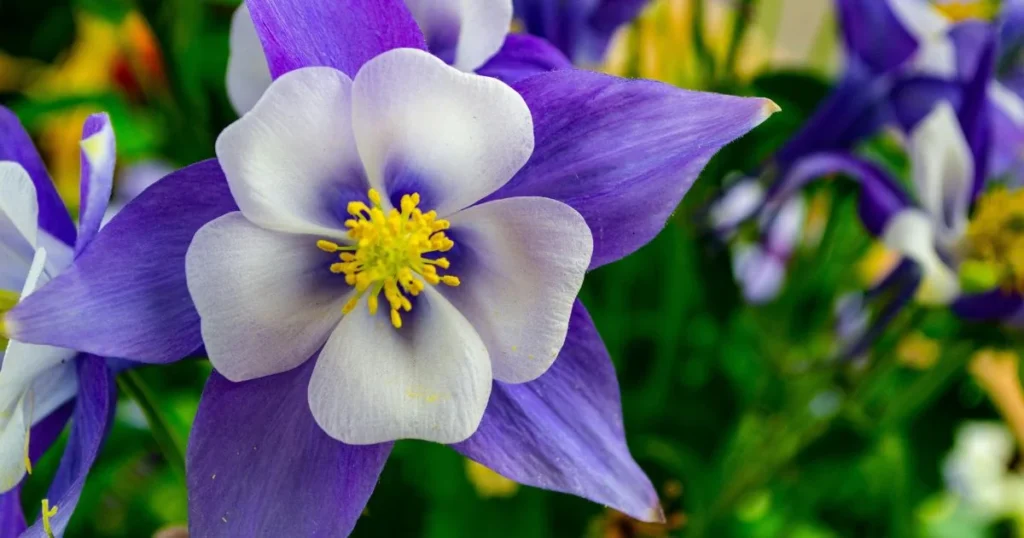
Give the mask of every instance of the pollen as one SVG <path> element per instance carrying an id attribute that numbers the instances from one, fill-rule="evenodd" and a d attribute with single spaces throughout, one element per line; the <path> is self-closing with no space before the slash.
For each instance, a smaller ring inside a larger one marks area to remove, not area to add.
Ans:
<path id="1" fill-rule="evenodd" d="M 952 22 L 960 22 L 973 19 L 986 20 L 992 20 L 998 12 L 998 3 L 993 0 L 934 0 L 934 7 Z"/>
<path id="2" fill-rule="evenodd" d="M 979 199 L 974 215 L 968 227 L 967 236 L 967 259 L 962 266 L 972 268 L 975 272 L 984 267 L 992 276 L 993 283 L 1008 292 L 1024 292 L 1024 189 L 1011 191 L 1001 187 L 987 193 Z"/>
<path id="3" fill-rule="evenodd" d="M 438 273 L 449 269 L 450 261 L 436 255 L 453 249 L 454 243 L 444 232 L 451 226 L 447 220 L 438 219 L 435 211 L 422 212 L 418 206 L 421 200 L 418 193 L 403 195 L 399 208 L 384 212 L 381 195 L 375 190 L 370 188 L 368 195 L 371 205 L 356 201 L 348 203 L 347 211 L 351 217 L 345 223 L 352 245 L 342 245 L 326 240 L 317 241 L 317 247 L 326 252 L 338 254 L 338 261 L 330 265 L 330 272 L 344 276 L 346 283 L 356 289 L 356 294 L 342 307 L 345 314 L 352 312 L 365 297 L 369 313 L 374 316 L 379 308 L 381 291 L 389 307 L 391 324 L 397 329 L 402 327 L 402 312 L 410 312 L 413 306 L 409 298 L 417 296 L 429 285 L 459 286 L 460 281 L 457 277 Z"/>

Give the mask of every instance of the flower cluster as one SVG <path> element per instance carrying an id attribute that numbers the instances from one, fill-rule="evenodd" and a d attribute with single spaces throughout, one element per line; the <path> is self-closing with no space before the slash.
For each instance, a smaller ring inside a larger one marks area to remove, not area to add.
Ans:
<path id="1" fill-rule="evenodd" d="M 629 255 L 656 236 L 711 156 L 779 110 L 770 100 L 683 91 L 660 83 L 625 79 L 574 69 L 562 53 L 600 53 L 619 17 L 628 18 L 640 8 L 568 14 L 565 25 L 530 2 L 515 4 L 533 31 L 556 23 L 555 47 L 537 36 L 506 35 L 514 12 L 511 0 L 471 2 L 412 0 L 250 0 L 233 17 L 227 92 L 241 116 L 215 140 L 216 158 L 187 166 L 156 182 L 99 229 L 112 191 L 113 134 L 106 116 L 89 118 L 82 138 L 82 219 L 77 234 L 18 121 L 4 111 L 0 147 L 3 335 L 9 340 L 0 373 L 2 522 L 17 509 L 17 487 L 35 455 L 52 441 L 70 415 L 73 427 L 64 463 L 30 535 L 63 535 L 112 414 L 111 371 L 205 355 L 215 368 L 200 402 L 186 456 L 192 536 L 345 536 L 354 528 L 396 439 L 420 439 L 442 443 L 517 482 L 585 497 L 646 521 L 662 521 L 657 493 L 626 447 L 615 374 L 601 339 L 577 296 L 588 271 Z"/>

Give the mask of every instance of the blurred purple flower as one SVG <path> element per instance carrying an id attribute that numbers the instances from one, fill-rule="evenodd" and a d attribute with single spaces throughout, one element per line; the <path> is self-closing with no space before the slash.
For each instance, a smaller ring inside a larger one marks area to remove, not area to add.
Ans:
<path id="1" fill-rule="evenodd" d="M 574 62 L 585 65 L 595 65 L 601 62 L 612 37 L 619 28 L 637 17 L 650 0 L 513 0 L 516 15 L 522 22 L 528 33 L 542 37 L 553 44 Z"/>
<path id="2" fill-rule="evenodd" d="M 845 150 L 877 132 L 884 124 L 897 124 L 910 131 L 941 101 L 950 101 L 956 108 L 963 99 L 966 85 L 973 78 L 984 50 L 1000 21 L 990 23 L 977 20 L 951 21 L 926 0 L 880 0 L 872 2 L 857 0 L 836 0 L 847 54 L 847 65 L 835 90 L 808 122 L 777 155 L 782 177 L 796 161 L 809 154 L 825 151 Z M 997 79 L 987 82 L 985 92 L 993 133 L 992 139 L 978 142 L 994 145 L 978 168 L 981 172 L 991 166 L 994 174 L 1001 175 L 1020 167 L 1024 145 L 1024 100 Z M 1008 22 L 1020 19 L 1017 9 L 1007 7 L 1004 14 Z M 1016 38 L 1014 33 L 1004 31 L 1004 39 Z"/>
<path id="3" fill-rule="evenodd" d="M 79 230 L 75 229 L 32 142 L 13 113 L 0 106 L 0 293 L 0 336 L 10 338 L 0 355 L 0 535 L 29 537 L 62 536 L 78 502 L 86 476 L 97 455 L 112 418 L 116 393 L 111 372 L 104 360 L 68 346 L 54 347 L 24 343 L 19 334 L 26 325 L 4 314 L 19 298 L 23 301 L 62 272 L 78 257 L 89 251 L 100 226 L 110 196 L 115 157 L 114 134 L 106 114 L 90 115 L 85 124 L 81 141 L 82 197 Z M 49 505 L 56 508 L 27 529 L 19 500 L 20 483 L 33 462 L 55 441 L 70 418 L 72 431 L 60 465 L 47 494 Z M 62 308 L 73 311 L 75 302 L 70 296 L 61 302 Z M 93 320 L 89 321 L 95 331 L 100 326 Z"/>
<path id="4" fill-rule="evenodd" d="M 19 320 L 55 320 L 25 336 L 35 343 L 71 346 L 148 362 L 169 362 L 199 348 L 205 333 L 213 363 L 226 369 L 213 374 L 204 393 L 189 445 L 190 526 L 196 536 L 344 536 L 354 528 L 396 437 L 415 437 L 451 442 L 459 452 L 517 482 L 586 497 L 647 521 L 662 518 L 656 492 L 626 447 L 617 382 L 606 350 L 569 280 L 555 278 L 580 262 L 559 238 L 579 226 L 547 230 L 552 215 L 577 215 L 593 243 L 588 269 L 613 262 L 639 249 L 658 233 L 712 155 L 778 110 L 770 101 L 684 91 L 666 85 L 568 69 L 538 74 L 508 85 L 453 69 L 419 51 L 428 44 L 406 5 L 398 0 L 249 1 L 249 9 L 276 80 L 259 104 L 220 137 L 217 161 L 200 162 L 162 179 L 125 208 L 99 235 L 95 247 L 11 313 Z M 461 285 L 407 294 L 398 331 L 357 302 L 338 320 L 351 284 L 372 291 L 384 273 L 364 277 L 358 251 L 322 252 L 346 245 L 345 219 L 373 221 L 373 206 L 396 206 L 413 216 L 412 197 L 451 222 L 447 262 Z M 391 359 L 413 352 L 433 361 L 451 354 L 466 357 L 457 364 L 423 368 Z M 244 229 L 218 258 L 208 256 L 226 224 Z M 357 342 L 376 357 L 389 344 L 397 355 L 350 363 Z M 221 278 L 228 302 L 214 302 L 203 278 Z M 237 309 L 230 306 L 264 299 L 277 301 L 273 309 Z M 324 340 L 329 332 L 364 323 L 350 338 Z M 99 336 L 81 320 L 102 316 L 109 329 Z M 68 298 L 89 298 L 72 314 L 59 307 Z M 218 325 L 245 339 L 208 338 Z M 311 259 L 322 260 L 283 280 L 275 278 Z M 286 232 L 306 234 L 297 251 Z M 270 363 L 245 355 L 245 350 L 260 352 Z M 326 405 L 344 399 L 361 407 Z M 378 334 L 378 344 L 361 336 Z"/>
<path id="5" fill-rule="evenodd" d="M 867 230 L 882 239 L 888 247 L 900 253 L 919 267 L 924 275 L 916 297 L 924 303 L 948 304 L 964 318 L 1010 320 L 1024 313 L 1024 303 L 1015 282 L 1006 278 L 1019 278 L 1014 267 L 993 267 L 983 262 L 984 282 L 974 286 L 992 290 L 961 289 L 962 277 L 967 277 L 963 263 L 971 259 L 972 241 L 968 236 L 972 215 L 980 194 L 984 191 L 989 132 L 985 127 L 991 110 L 987 105 L 993 62 L 994 47 L 990 44 L 982 52 L 974 78 L 966 83 L 958 113 L 949 102 L 941 102 L 911 132 L 908 141 L 914 191 L 911 196 L 904 192 L 900 182 L 878 166 L 847 154 L 834 153 L 814 155 L 799 162 L 780 189 L 780 199 L 814 178 L 840 173 L 855 179 L 861 186 L 860 214 Z M 1024 207 L 1007 206 L 999 209 L 997 220 L 990 223 L 997 229 L 986 234 L 1014 233 L 1013 214 L 1024 214 Z M 1013 197 L 995 202 L 1013 204 Z"/>

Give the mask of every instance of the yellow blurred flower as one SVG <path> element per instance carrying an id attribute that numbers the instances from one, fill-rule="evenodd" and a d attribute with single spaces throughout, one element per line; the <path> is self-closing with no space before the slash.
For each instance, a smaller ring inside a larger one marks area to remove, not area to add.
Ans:
<path id="1" fill-rule="evenodd" d="M 875 242 L 870 246 L 868 250 L 857 264 L 857 271 L 859 279 L 862 285 L 866 287 L 871 287 L 878 284 L 883 279 L 894 269 L 900 261 L 901 257 L 898 252 L 890 249 L 880 242 Z"/>
<path id="2" fill-rule="evenodd" d="M 914 369 L 923 370 L 931 368 L 937 361 L 941 353 L 941 347 L 937 341 L 928 337 L 924 334 L 918 331 L 905 336 L 899 343 L 897 349 L 897 358 L 902 365 Z"/>
<path id="3" fill-rule="evenodd" d="M 603 70 L 616 75 L 654 79 L 689 88 L 707 88 L 712 81 L 707 80 L 694 41 L 695 2 L 688 0 L 655 0 L 633 24 L 620 30 L 613 40 Z M 829 72 L 834 66 L 835 47 L 832 32 L 830 3 L 819 0 L 770 0 L 760 2 L 736 57 L 736 75 L 742 80 L 747 80 L 769 65 L 799 65 Z M 734 28 L 741 14 L 732 1 L 721 0 L 705 0 L 704 5 L 704 19 L 700 29 L 709 56 L 718 71 L 724 70 Z"/>
<path id="4" fill-rule="evenodd" d="M 149 26 L 137 12 L 131 12 L 119 23 L 80 10 L 75 16 L 76 38 L 71 47 L 52 65 L 48 66 L 32 60 L 11 57 L 0 52 L 0 87 L 6 91 L 20 91 L 31 100 L 49 100 L 66 96 L 86 96 L 109 92 L 119 89 L 130 92 L 141 83 L 163 83 L 163 73 L 159 50 Z M 45 116 L 33 129 L 41 153 L 60 194 L 70 208 L 78 208 L 80 155 L 78 147 L 84 122 L 88 115 L 99 111 L 97 107 L 84 105 Z"/>
<path id="5" fill-rule="evenodd" d="M 465 464 L 467 477 L 480 497 L 485 498 L 505 498 L 514 496 L 518 491 L 519 485 L 515 482 L 472 460 L 466 459 Z"/>

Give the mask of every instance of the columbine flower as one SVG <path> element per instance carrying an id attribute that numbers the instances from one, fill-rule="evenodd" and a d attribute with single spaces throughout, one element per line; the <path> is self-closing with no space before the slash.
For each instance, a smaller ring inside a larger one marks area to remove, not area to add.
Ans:
<path id="1" fill-rule="evenodd" d="M 113 133 L 107 115 L 93 115 L 86 121 L 81 144 L 82 182 L 82 203 L 80 227 L 77 233 L 34 147 L 13 113 L 0 107 L 0 342 L 5 348 L 0 356 L 0 528 L 17 534 L 25 530 L 26 525 L 19 501 L 19 486 L 26 472 L 31 472 L 31 463 L 53 443 L 70 417 L 72 424 L 68 447 L 42 509 L 40 520 L 29 530 L 31 536 L 62 535 L 78 501 L 87 472 L 94 461 L 112 415 L 115 393 L 110 372 L 102 358 L 77 353 L 74 349 L 28 344 L 18 338 L 19 324 L 2 315 L 65 269 L 75 256 L 87 251 L 98 230 L 110 195 L 115 153 Z M 67 297 L 64 305 L 74 305 L 74 297 Z"/>
<path id="2" fill-rule="evenodd" d="M 543 37 L 576 62 L 585 65 L 595 65 L 601 62 L 614 33 L 622 26 L 638 16 L 650 0 L 513 0 L 516 15 L 528 33 Z"/>
<path id="3" fill-rule="evenodd" d="M 580 214 L 564 203 L 533 196 L 478 203 L 505 183 L 527 162 L 533 150 L 533 126 L 529 109 L 518 93 L 499 81 L 460 73 L 427 53 L 409 48 L 386 52 L 364 65 L 353 79 L 332 68 L 302 68 L 279 77 L 252 111 L 225 131 L 217 141 L 217 154 L 240 212 L 230 213 L 200 228 L 187 255 L 188 285 L 202 320 L 203 341 L 216 369 L 231 381 L 247 381 L 297 368 L 322 348 L 310 381 L 309 405 L 318 423 L 330 436 L 350 444 L 370 444 L 410 437 L 455 444 L 475 432 L 490 396 L 492 378 L 517 384 L 538 378 L 555 359 L 565 338 L 570 313 L 593 250 L 591 233 Z M 402 82 L 416 79 L 415 90 Z"/>
<path id="4" fill-rule="evenodd" d="M 586 497 L 647 520 L 661 519 L 656 493 L 626 448 L 615 371 L 592 322 L 575 294 L 584 270 L 610 263 L 638 249 L 658 233 L 705 163 L 718 149 L 763 121 L 776 107 L 770 101 L 687 92 L 649 81 L 632 81 L 570 69 L 537 74 L 508 87 L 496 80 L 460 72 L 422 51 L 424 39 L 404 4 L 396 0 L 249 1 L 276 82 L 254 109 L 222 134 L 217 147 L 221 162 L 201 162 L 162 179 L 119 213 L 68 271 L 31 296 L 8 315 L 26 328 L 21 338 L 151 361 L 175 359 L 205 344 L 217 368 L 204 392 L 189 444 L 190 526 L 196 536 L 344 536 L 354 527 L 396 438 L 411 437 L 451 442 L 457 451 L 517 482 Z M 81 318 L 103 316 L 109 331 L 99 337 Z M 68 296 L 82 297 L 73 316 L 59 305 Z"/>
<path id="5" fill-rule="evenodd" d="M 930 2 L 926 0 L 881 0 L 874 2 L 855 0 L 837 0 L 837 8 L 847 54 L 847 64 L 836 89 L 804 127 L 778 154 L 777 161 L 783 176 L 796 161 L 814 152 L 844 150 L 876 132 L 886 123 L 896 123 L 911 131 L 940 101 L 949 100 L 956 104 L 966 99 L 963 93 L 966 81 L 973 79 L 994 25 L 981 21 L 979 17 L 992 15 L 991 2 Z M 997 80 L 989 80 L 985 89 L 987 105 L 991 110 L 994 148 L 981 166 L 991 166 L 995 175 L 1003 174 L 1018 165 L 1024 138 L 1024 100 Z"/>
<path id="6" fill-rule="evenodd" d="M 402 19 L 407 21 L 410 14 L 421 31 L 426 49 L 459 70 L 493 76 L 510 83 L 532 74 L 571 67 L 569 60 L 549 43 L 528 35 L 508 35 L 513 15 L 513 0 L 475 0 L 470 2 L 455 0 L 404 0 L 408 12 Z M 272 81 L 271 71 L 248 7 L 243 2 L 234 13 L 231 24 L 230 49 L 226 86 L 229 98 L 238 113 L 243 114 L 252 108 Z M 345 27 L 324 29 L 344 38 Z M 265 24 L 276 24 L 271 18 Z M 267 30 L 276 33 L 271 25 Z"/>
<path id="7" fill-rule="evenodd" d="M 790 187 L 808 179 L 834 173 L 846 173 L 862 184 L 861 215 L 867 230 L 883 239 L 887 246 L 915 262 L 923 273 L 923 281 L 918 291 L 918 300 L 930 304 L 951 304 L 958 313 L 967 318 L 1012 320 L 1024 315 L 1024 261 L 1018 259 L 1024 239 L 1017 223 L 1024 218 L 1024 198 L 1015 191 L 1000 186 L 984 191 L 987 133 L 976 126 L 985 125 L 986 107 L 976 105 L 984 101 L 986 76 L 984 68 L 970 85 L 974 94 L 961 105 L 960 118 L 949 103 L 941 103 L 911 133 L 908 142 L 914 191 L 909 197 L 897 180 L 875 165 L 850 156 L 838 154 L 813 156 L 802 161 L 793 172 Z"/>

